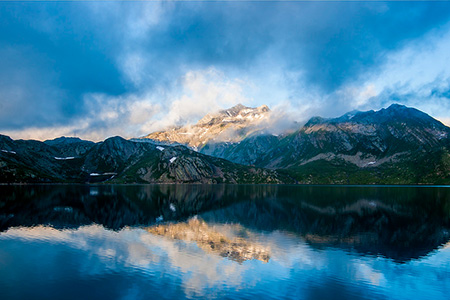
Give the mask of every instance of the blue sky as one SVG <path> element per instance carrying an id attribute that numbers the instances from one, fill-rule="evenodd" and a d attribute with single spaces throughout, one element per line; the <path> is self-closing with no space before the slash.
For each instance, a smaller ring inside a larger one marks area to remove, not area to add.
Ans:
<path id="1" fill-rule="evenodd" d="M 97 140 L 116 135 L 135 137 L 169 126 L 195 122 L 208 112 L 242 103 L 249 106 L 269 105 L 272 109 L 288 112 L 289 119 L 301 122 L 315 115 L 334 117 L 351 110 L 379 109 L 395 102 L 418 108 L 450 125 L 450 2 L 279 2 L 275 1 L 241 2 L 172 2 L 0 2 L 0 132 L 16 138 L 45 139 L 65 135 Z"/>

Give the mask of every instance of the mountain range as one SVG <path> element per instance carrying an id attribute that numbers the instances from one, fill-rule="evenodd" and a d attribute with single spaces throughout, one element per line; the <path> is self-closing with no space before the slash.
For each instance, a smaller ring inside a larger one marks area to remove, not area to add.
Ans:
<path id="1" fill-rule="evenodd" d="M 336 118 L 313 117 L 303 125 L 297 125 L 297 129 L 278 134 L 270 133 L 275 113 L 266 106 L 251 108 L 240 104 L 228 109 L 206 115 L 197 124 L 170 128 L 164 131 L 155 132 L 143 137 L 126 140 L 120 137 L 114 137 L 98 143 L 72 138 L 63 137 L 42 142 L 31 140 L 16 140 L 0 135 L 0 182 L 10 183 L 27 182 L 66 182 L 89 183 L 97 182 L 120 183 L 293 183 L 316 184 L 450 184 L 450 128 L 428 115 L 416 109 L 396 104 L 377 111 L 353 111 Z"/>

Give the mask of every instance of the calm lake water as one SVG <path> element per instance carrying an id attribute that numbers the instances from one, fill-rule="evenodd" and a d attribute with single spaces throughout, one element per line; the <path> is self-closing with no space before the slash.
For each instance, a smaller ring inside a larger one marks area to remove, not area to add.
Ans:
<path id="1" fill-rule="evenodd" d="M 175 185 L 109 186 L 60 185 L 56 186 L 0 186 L 0 299 L 183 299 L 188 298 L 259 299 L 450 299 L 450 187 L 362 187 L 223 185 Z"/>

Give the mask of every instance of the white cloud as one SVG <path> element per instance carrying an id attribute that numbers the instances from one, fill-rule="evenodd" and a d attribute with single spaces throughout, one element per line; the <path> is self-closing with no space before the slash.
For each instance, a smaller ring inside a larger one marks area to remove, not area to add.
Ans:
<path id="1" fill-rule="evenodd" d="M 145 126 L 149 132 L 163 129 L 167 127 L 176 125 L 193 124 L 208 113 L 233 106 L 239 103 L 246 103 L 250 101 L 244 94 L 244 90 L 246 83 L 238 79 L 231 79 L 225 76 L 225 74 L 213 68 L 209 68 L 205 70 L 188 71 L 183 77 L 181 81 L 180 91 L 172 93 L 167 99 L 162 112 L 154 122 L 147 124 L 150 126 Z"/>
<path id="2" fill-rule="evenodd" d="M 364 74 L 357 80 L 345 86 L 333 95 L 339 97 L 344 106 L 353 109 L 377 109 L 387 106 L 392 103 L 396 102 L 415 107 L 428 113 L 437 118 L 447 122 L 450 111 L 450 102 L 448 95 L 450 88 L 450 23 L 440 29 L 432 31 L 420 39 L 409 41 L 399 50 L 389 53 L 384 53 L 385 60 L 383 64 Z M 447 93 L 447 97 L 441 94 Z"/>
<path id="3" fill-rule="evenodd" d="M 78 121 L 75 125 L 65 126 L 60 126 L 38 127 L 32 127 L 24 129 L 14 130 L 5 130 L 1 133 L 9 136 L 14 139 L 26 139 L 41 140 L 52 139 L 57 137 L 66 136 L 78 136 L 77 131 L 83 130 L 87 128 L 87 124 L 82 121 Z M 98 137 L 96 137 L 91 140 L 98 140 Z"/>
<path id="4" fill-rule="evenodd" d="M 247 83 L 238 79 L 230 79 L 223 73 L 213 68 L 202 70 L 188 71 L 180 80 L 179 88 L 170 91 L 162 87 L 156 88 L 151 93 L 133 94 L 122 96 L 112 96 L 97 93 L 84 95 L 84 102 L 88 114 L 64 126 L 36 127 L 17 130 L 4 131 L 4 134 L 17 138 L 44 140 L 54 138 L 62 135 L 69 136 L 76 136 L 90 140 L 99 141 L 111 136 L 119 135 L 128 138 L 142 136 L 157 130 L 161 130 L 167 127 L 194 123 L 208 113 L 233 106 L 239 103 L 247 103 L 251 100 L 245 96 L 244 89 Z"/>
<path id="5" fill-rule="evenodd" d="M 141 53 L 136 49 L 124 53 L 118 62 L 126 78 L 141 91 L 123 96 L 112 96 L 104 94 L 86 94 L 83 99 L 89 113 L 62 126 L 35 127 L 1 132 L 14 138 L 37 139 L 42 140 L 65 135 L 98 141 L 114 135 L 120 135 L 127 138 L 140 136 L 175 125 L 193 124 L 206 114 L 241 103 L 245 105 L 258 106 L 267 103 L 275 113 L 283 117 L 273 120 L 273 128 L 281 130 L 290 127 L 293 121 L 305 122 L 313 116 L 335 117 L 354 109 L 364 110 L 384 108 L 393 102 L 397 102 L 418 108 L 449 125 L 450 105 L 449 94 L 450 84 L 450 24 L 428 34 L 420 39 L 409 41 L 400 50 L 380 54 L 385 62 L 362 74 L 360 78 L 343 86 L 338 90 L 329 94 L 324 94 L 319 90 L 306 84 L 302 71 L 287 71 L 285 67 L 270 59 L 270 53 L 258 60 L 251 70 L 234 73 L 227 73 L 212 66 L 205 69 L 189 69 L 180 77 L 171 78 L 168 86 L 166 81 L 158 86 L 150 86 L 151 76 L 146 70 L 155 58 Z M 129 30 L 136 31 L 136 37 L 140 34 L 148 34 L 153 26 L 161 26 L 165 9 L 159 5 L 150 5 L 141 11 L 133 10 L 129 15 Z M 3 104 L 5 110 L 9 104 L 5 100 Z"/>
<path id="6" fill-rule="evenodd" d="M 131 95 L 120 97 L 113 97 L 102 94 L 88 94 L 84 96 L 84 101 L 89 112 L 86 116 L 75 120 L 70 124 L 62 126 L 35 127 L 17 130 L 6 130 L 3 133 L 14 138 L 19 138 L 41 140 L 51 139 L 61 136 L 76 136 L 87 140 L 100 141 L 108 137 L 119 135 L 125 137 L 133 137 L 147 133 L 144 129 L 151 120 L 152 116 L 160 110 L 159 104 L 154 104 L 150 97 L 145 95 L 139 97 L 135 95 Z"/>

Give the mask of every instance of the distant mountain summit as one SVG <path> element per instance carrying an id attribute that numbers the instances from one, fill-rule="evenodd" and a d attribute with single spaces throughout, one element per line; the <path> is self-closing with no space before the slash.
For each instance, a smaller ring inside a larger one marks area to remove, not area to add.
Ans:
<path id="1" fill-rule="evenodd" d="M 140 139 L 142 140 L 147 139 L 160 143 L 173 144 L 175 143 L 185 145 L 197 149 L 209 142 L 238 142 L 243 139 L 249 134 L 260 129 L 265 120 L 267 120 L 270 111 L 266 104 L 256 108 L 249 107 L 239 104 L 231 108 L 214 113 L 208 114 L 200 120 L 194 125 L 187 125 L 182 127 L 172 128 L 165 131 L 154 132 Z"/>

